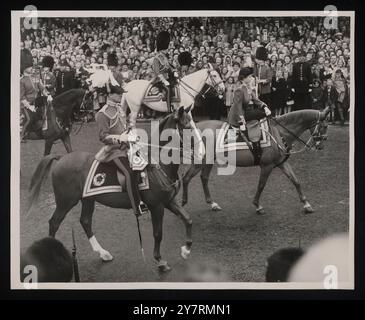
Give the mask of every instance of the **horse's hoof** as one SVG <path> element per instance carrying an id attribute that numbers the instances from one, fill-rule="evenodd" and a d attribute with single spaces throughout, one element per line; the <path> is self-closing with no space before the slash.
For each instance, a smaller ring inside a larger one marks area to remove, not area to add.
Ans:
<path id="1" fill-rule="evenodd" d="M 107 251 L 104 252 L 100 254 L 100 258 L 101 258 L 103 262 L 109 262 L 113 260 L 113 256 Z"/>
<path id="2" fill-rule="evenodd" d="M 158 268 L 159 272 L 167 272 L 171 270 L 171 268 L 167 262 L 168 261 L 160 260 L 158 263 Z"/>
<path id="3" fill-rule="evenodd" d="M 305 206 L 303 207 L 305 215 L 306 214 L 310 214 L 314 212 L 314 209 L 309 205 L 310 206 Z"/>
<path id="4" fill-rule="evenodd" d="M 187 259 L 189 258 L 191 251 L 192 250 L 187 249 L 187 247 L 186 246 L 182 246 L 181 249 L 181 254 L 182 258 L 186 260 Z"/>
<path id="5" fill-rule="evenodd" d="M 211 210 L 214 211 L 221 211 L 222 209 L 217 203 L 213 202 L 211 204 Z"/>
<path id="6" fill-rule="evenodd" d="M 261 215 L 267 214 L 266 213 L 263 207 L 261 207 L 256 209 L 256 214 Z"/>

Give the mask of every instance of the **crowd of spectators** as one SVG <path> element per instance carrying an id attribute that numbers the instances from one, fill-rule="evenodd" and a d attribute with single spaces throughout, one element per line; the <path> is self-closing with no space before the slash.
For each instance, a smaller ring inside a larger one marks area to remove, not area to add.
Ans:
<path id="1" fill-rule="evenodd" d="M 219 71 L 226 85 L 226 93 L 222 104 L 229 108 L 232 104 L 235 86 L 240 68 L 247 66 L 255 67 L 255 50 L 260 46 L 266 46 L 269 59 L 265 62 L 273 73 L 270 86 L 270 106 L 277 115 L 289 111 L 293 104 L 295 92 L 291 89 L 291 78 L 294 66 L 304 54 L 306 60 L 310 65 L 313 78 L 313 86 L 310 91 L 310 107 L 320 109 L 329 104 L 334 111 L 340 102 L 342 110 L 347 110 L 349 106 L 350 54 L 350 18 L 339 16 L 336 29 L 326 29 L 323 17 L 201 17 L 115 18 L 39 18 L 39 28 L 28 30 L 21 28 L 21 46 L 31 51 L 35 69 L 39 67 L 43 57 L 47 55 L 54 56 L 56 74 L 61 68 L 73 76 L 69 86 L 81 86 L 83 70 L 94 63 L 107 64 L 108 52 L 114 51 L 118 58 L 119 68 L 126 83 L 135 79 L 151 79 L 153 75 L 151 63 L 155 53 L 155 39 L 160 30 L 168 30 L 172 36 L 168 52 L 171 64 L 179 70 L 178 55 L 184 51 L 189 51 L 193 59 L 189 72 L 205 68 L 209 62 Z M 100 105 L 104 102 L 101 96 Z"/>

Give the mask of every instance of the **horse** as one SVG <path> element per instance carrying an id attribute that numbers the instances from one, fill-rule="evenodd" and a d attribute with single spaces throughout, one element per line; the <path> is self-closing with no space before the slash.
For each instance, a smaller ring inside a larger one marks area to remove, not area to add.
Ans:
<path id="1" fill-rule="evenodd" d="M 41 120 L 32 121 L 27 130 L 28 134 L 27 138 L 31 140 L 45 140 L 44 156 L 51 154 L 50 153 L 54 142 L 61 139 L 68 153 L 72 152 L 70 136 L 70 127 L 74 112 L 79 110 L 85 108 L 90 99 L 90 94 L 88 90 L 83 89 L 71 89 L 55 97 L 51 102 L 47 103 L 47 97 L 43 96 L 38 99 L 38 105 L 45 107 L 45 114 L 40 116 Z M 36 113 L 28 112 L 22 109 L 22 114 L 21 125 L 23 125 L 27 117 L 36 117 Z"/>
<path id="2" fill-rule="evenodd" d="M 260 204 L 260 196 L 272 171 L 275 167 L 279 167 L 294 185 L 297 191 L 305 213 L 315 212 L 303 192 L 300 184 L 292 168 L 287 160 L 289 157 L 294 142 L 299 142 L 304 144 L 304 148 L 313 149 L 313 143 L 315 149 L 319 150 L 323 148 L 322 140 L 326 139 L 327 124 L 325 122 L 329 110 L 328 108 L 322 111 L 310 110 L 304 110 L 292 112 L 275 118 L 268 118 L 269 127 L 271 128 L 271 132 L 268 136 L 271 141 L 271 146 L 262 149 L 262 155 L 260 165 L 260 175 L 257 190 L 253 201 L 257 214 L 265 214 L 264 208 Z M 222 209 L 217 203 L 213 201 L 208 187 L 209 177 L 213 164 L 208 164 L 206 160 L 199 164 L 192 163 L 186 172 L 183 177 L 183 187 L 182 206 L 188 202 L 188 186 L 190 181 L 197 173 L 201 171 L 201 179 L 206 201 L 213 211 L 217 211 Z M 241 167 L 248 167 L 254 165 L 254 158 L 250 150 L 235 150 L 236 166 Z M 202 121 L 197 123 L 197 128 L 202 131 L 208 129 L 218 133 L 224 122 L 212 120 Z M 310 131 L 311 136 L 308 142 L 303 141 L 300 137 L 306 130 Z M 217 135 L 214 133 L 214 159 L 217 158 L 216 148 L 217 140 Z M 206 145 L 206 139 L 203 140 Z M 311 145 L 308 145 L 312 139 Z"/>
<path id="3" fill-rule="evenodd" d="M 50 170 L 53 162 L 58 161 L 52 170 L 52 181 L 56 204 L 56 208 L 49 222 L 49 236 L 54 237 L 67 213 L 81 200 L 82 206 L 80 222 L 88 238 L 93 250 L 98 253 L 103 261 L 109 261 L 113 259 L 112 255 L 99 244 L 92 230 L 92 218 L 94 210 L 95 202 L 114 208 L 131 209 L 131 204 L 126 192 L 106 193 L 83 198 L 83 190 L 88 172 L 95 158 L 94 154 L 78 151 L 63 155 L 51 155 L 44 157 L 38 165 L 33 175 L 30 186 L 28 215 L 38 198 L 42 182 Z M 191 252 L 192 240 L 192 220 L 189 214 L 175 198 L 180 186 L 178 175 L 179 164 L 166 164 L 160 163 L 156 165 L 150 163 L 147 167 L 150 189 L 141 191 L 141 197 L 150 209 L 152 219 L 154 242 L 154 258 L 157 262 L 159 270 L 163 272 L 171 269 L 167 262 L 161 258 L 160 245 L 162 239 L 162 232 L 164 209 L 167 208 L 182 219 L 186 230 L 186 243 L 181 248 L 181 256 L 186 260 Z M 191 129 L 189 109 L 185 110 L 181 107 L 161 120 L 159 126 L 159 135 L 166 129 L 173 129 L 181 142 L 183 129 Z M 163 148 L 167 142 L 160 142 L 159 147 Z"/>
<path id="4" fill-rule="evenodd" d="M 208 69 L 202 69 L 183 77 L 178 82 L 178 89 L 180 93 L 180 101 L 178 101 L 173 103 L 176 108 L 183 106 L 186 108 L 191 106 L 193 109 L 195 97 L 200 93 L 204 86 L 206 84 L 215 89 L 219 94 L 223 94 L 225 90 L 224 84 L 218 72 L 210 68 Z M 154 101 L 146 101 L 145 96 L 147 90 L 149 89 L 151 82 L 146 80 L 134 80 L 126 84 L 124 88 L 126 92 L 122 96 L 121 106 L 125 113 L 126 113 L 128 106 L 131 111 L 129 121 L 131 127 L 135 127 L 137 116 L 142 105 L 144 105 L 158 112 L 168 112 L 167 103 L 160 100 Z"/>

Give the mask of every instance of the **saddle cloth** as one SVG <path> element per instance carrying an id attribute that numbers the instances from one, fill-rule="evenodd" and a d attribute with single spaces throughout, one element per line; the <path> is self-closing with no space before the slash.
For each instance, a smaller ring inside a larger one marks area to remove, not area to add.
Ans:
<path id="1" fill-rule="evenodd" d="M 162 86 L 158 83 L 150 83 L 146 91 L 144 99 L 144 102 L 151 102 L 166 101 L 166 94 L 165 89 L 161 91 L 160 86 Z M 173 90 L 172 96 L 171 98 L 171 102 L 180 102 L 181 100 L 180 95 L 180 91 L 178 86 L 173 86 L 172 90 Z"/>
<path id="2" fill-rule="evenodd" d="M 83 198 L 106 193 L 126 192 L 125 176 L 119 171 L 117 169 L 116 165 L 112 162 L 103 163 L 98 161 L 99 160 L 94 160 L 88 173 L 85 183 L 83 191 Z M 140 190 L 149 190 L 149 180 L 147 172 L 147 168 L 138 175 L 139 182 L 138 186 Z"/>
<path id="3" fill-rule="evenodd" d="M 223 152 L 237 150 L 244 150 L 249 149 L 248 145 L 243 139 L 236 128 L 233 128 L 225 121 L 219 131 L 217 139 L 216 148 L 216 152 Z M 269 138 L 267 133 L 269 129 L 268 124 L 266 119 L 261 119 L 259 126 L 257 124 L 248 122 L 246 125 L 248 131 L 249 139 L 255 141 L 252 136 L 261 135 L 260 144 L 262 148 L 271 146 L 271 141 Z M 235 131 L 230 131 L 234 134 L 232 137 L 228 135 L 228 130 L 230 129 Z M 260 130 L 256 129 L 259 128 Z"/>

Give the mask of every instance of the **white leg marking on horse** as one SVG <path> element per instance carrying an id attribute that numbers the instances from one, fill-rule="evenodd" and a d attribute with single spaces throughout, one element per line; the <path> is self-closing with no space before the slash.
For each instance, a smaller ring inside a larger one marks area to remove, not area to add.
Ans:
<path id="1" fill-rule="evenodd" d="M 100 257 L 103 261 L 110 261 L 114 258 L 113 257 L 109 252 L 102 248 L 100 244 L 98 242 L 95 236 L 92 236 L 89 240 L 93 250 L 94 251 L 99 253 Z"/>
<path id="2" fill-rule="evenodd" d="M 182 258 L 186 260 L 190 256 L 191 250 L 189 250 L 186 246 L 182 246 L 181 249 L 181 254 Z"/>
<path id="3" fill-rule="evenodd" d="M 211 210 L 214 211 L 221 211 L 222 209 L 216 202 L 212 202 L 211 205 Z"/>

